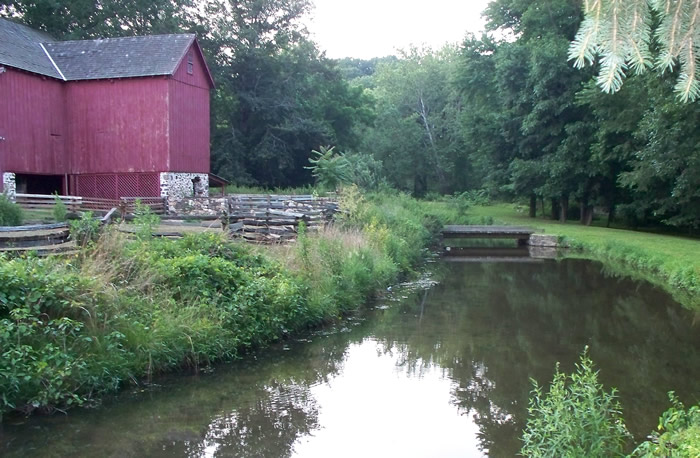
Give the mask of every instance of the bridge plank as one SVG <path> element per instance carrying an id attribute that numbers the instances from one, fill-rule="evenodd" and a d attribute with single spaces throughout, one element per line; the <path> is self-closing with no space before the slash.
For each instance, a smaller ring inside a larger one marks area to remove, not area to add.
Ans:
<path id="1" fill-rule="evenodd" d="M 455 225 L 445 225 L 442 230 L 443 237 L 448 238 L 509 238 L 528 239 L 535 231 L 531 228 L 527 227 L 505 226 L 489 226 Z"/>

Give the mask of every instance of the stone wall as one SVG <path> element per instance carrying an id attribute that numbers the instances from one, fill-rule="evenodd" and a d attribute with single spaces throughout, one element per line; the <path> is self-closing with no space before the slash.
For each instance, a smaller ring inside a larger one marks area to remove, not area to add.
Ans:
<path id="1" fill-rule="evenodd" d="M 186 197 L 168 196 L 168 213 L 184 216 L 220 216 L 224 214 L 229 214 L 229 199 L 226 197 Z"/>
<path id="2" fill-rule="evenodd" d="M 164 172 L 160 174 L 160 187 L 161 197 L 164 197 L 180 199 L 196 197 L 209 197 L 209 183 L 208 174 Z M 198 178 L 198 181 L 194 181 Z"/>
<path id="3" fill-rule="evenodd" d="M 16 188 L 16 178 L 14 173 L 6 172 L 2 174 L 2 192 L 8 196 L 11 200 L 15 200 Z"/>

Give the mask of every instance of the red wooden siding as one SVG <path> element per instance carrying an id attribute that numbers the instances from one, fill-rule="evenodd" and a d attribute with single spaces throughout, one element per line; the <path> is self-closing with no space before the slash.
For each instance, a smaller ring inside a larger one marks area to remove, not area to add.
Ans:
<path id="1" fill-rule="evenodd" d="M 68 162 L 65 152 L 66 131 L 62 82 L 11 68 L 5 66 L 5 72 L 0 73 L 0 136 L 5 139 L 0 141 L 0 171 L 39 174 L 63 174 L 68 172 Z"/>
<path id="2" fill-rule="evenodd" d="M 204 61 L 197 47 L 194 43 L 188 51 L 173 76 L 169 81 L 170 118 L 170 163 L 169 171 L 177 172 L 204 173 L 210 173 L 210 84 Z M 188 73 L 188 54 L 192 56 L 192 73 Z"/>
<path id="3" fill-rule="evenodd" d="M 68 123 L 71 127 L 67 146 L 71 159 L 71 173 L 161 172 L 169 170 L 168 161 L 168 79 L 164 77 L 129 78 L 127 79 L 67 82 L 66 89 Z"/>

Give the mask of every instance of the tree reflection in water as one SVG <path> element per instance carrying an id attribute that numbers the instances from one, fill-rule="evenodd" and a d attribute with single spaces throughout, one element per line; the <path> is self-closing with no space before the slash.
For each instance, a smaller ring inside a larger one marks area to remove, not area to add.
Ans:
<path id="1" fill-rule="evenodd" d="M 403 434 L 416 443 L 432 445 L 437 450 L 456 450 L 466 442 L 493 456 L 513 456 L 520 448 L 519 436 L 526 420 L 531 377 L 546 385 L 551 381 L 556 361 L 561 361 L 563 371 L 570 372 L 584 346 L 588 344 L 605 387 L 618 387 L 628 427 L 639 440 L 654 429 L 657 417 L 668 407 L 666 392 L 674 389 L 685 403 L 695 403 L 700 395 L 700 332 L 692 314 L 674 304 L 666 294 L 647 285 L 611 275 L 596 263 L 570 260 L 535 264 L 443 264 L 439 285 L 427 291 L 397 293 L 401 299 L 370 313 L 366 322 L 348 324 L 346 329 L 314 336 L 311 343 L 290 344 L 291 350 L 264 351 L 261 356 L 218 368 L 214 374 L 198 377 L 171 377 L 160 380 L 161 388 L 131 396 L 127 394 L 95 411 L 73 410 L 68 417 L 35 418 L 20 426 L 6 421 L 0 433 L 0 456 L 293 456 L 296 449 L 311 450 L 316 440 L 327 438 L 339 456 L 364 439 L 396 441 L 392 434 Z M 439 431 L 441 425 L 466 425 L 449 437 Z M 444 390 L 447 409 L 435 409 L 429 404 L 443 401 L 433 390 Z M 421 418 L 421 412 L 464 419 L 460 424 L 453 419 Z M 382 411 L 377 411 L 381 397 L 395 397 Z M 357 418 L 342 418 L 351 406 Z M 342 431 L 331 431 L 331 419 Z"/>
<path id="2" fill-rule="evenodd" d="M 573 260 L 559 262 L 523 264 L 485 263 L 445 264 L 441 284 L 430 291 L 427 300 L 419 295 L 406 299 L 397 307 L 387 310 L 373 330 L 387 352 L 400 353 L 401 365 L 407 372 L 421 372 L 433 365 L 443 368 L 453 383 L 453 403 L 462 413 L 471 416 L 480 429 L 478 439 L 482 450 L 494 456 L 513 456 L 520 448 L 519 437 L 527 418 L 527 405 L 531 377 L 546 385 L 551 381 L 556 361 L 561 361 L 563 371 L 570 371 L 585 345 L 590 345 L 592 357 L 601 371 L 602 383 L 619 388 L 627 424 L 639 440 L 655 428 L 658 415 L 667 408 L 666 391 L 675 390 L 689 402 L 695 402 L 700 394 L 700 333 L 691 312 L 681 308 L 665 293 L 647 284 L 617 277 L 598 263 Z"/>

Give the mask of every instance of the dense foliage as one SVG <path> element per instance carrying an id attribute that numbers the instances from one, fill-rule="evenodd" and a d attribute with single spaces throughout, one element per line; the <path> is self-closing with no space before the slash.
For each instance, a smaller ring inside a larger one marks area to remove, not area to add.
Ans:
<path id="1" fill-rule="evenodd" d="M 326 321 L 334 320 L 361 305 L 372 293 L 396 280 L 400 274 L 411 270 L 422 257 L 433 232 L 443 221 L 459 219 L 450 208 L 436 211 L 408 197 L 396 194 L 366 198 L 353 186 L 343 196 L 344 216 L 335 226 L 317 234 L 300 233 L 298 243 L 261 254 L 246 245 L 227 241 L 214 233 L 189 236 L 177 241 L 150 238 L 151 219 L 145 211 L 137 219 L 136 237 L 129 239 L 117 231 L 108 231 L 94 244 L 88 243 L 79 255 L 62 258 L 0 258 L 0 412 L 61 409 L 85 402 L 130 382 L 137 383 L 158 373 L 183 367 L 196 370 L 214 361 L 234 358 L 248 351 Z"/>

